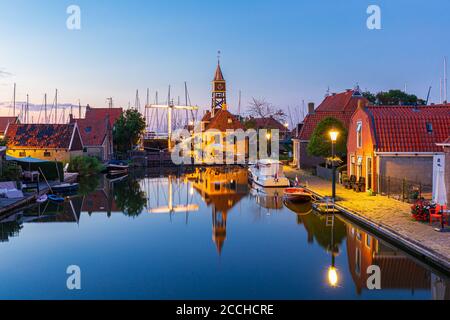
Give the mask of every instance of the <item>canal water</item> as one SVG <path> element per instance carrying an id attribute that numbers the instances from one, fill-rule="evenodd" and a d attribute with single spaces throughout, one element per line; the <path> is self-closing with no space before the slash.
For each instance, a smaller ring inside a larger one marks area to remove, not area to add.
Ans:
<path id="1" fill-rule="evenodd" d="M 258 190 L 248 185 L 246 170 L 207 168 L 184 174 L 152 174 L 148 172 L 134 173 L 121 180 L 109 180 L 105 177 L 92 177 L 81 182 L 79 194 L 59 206 L 49 203 L 26 209 L 0 221 L 0 299 L 297 299 L 450 299 L 450 282 L 447 277 L 341 217 L 320 215 L 312 211 L 310 205 L 295 205 L 283 202 L 280 190 Z M 79 266 L 81 290 L 68 290 L 67 283 L 69 266 Z M 380 290 L 368 290 L 368 268 L 373 265 L 380 267 Z"/>

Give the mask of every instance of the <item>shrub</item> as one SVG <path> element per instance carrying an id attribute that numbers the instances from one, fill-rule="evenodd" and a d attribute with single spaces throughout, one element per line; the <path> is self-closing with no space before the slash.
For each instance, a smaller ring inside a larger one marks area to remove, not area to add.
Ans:
<path id="1" fill-rule="evenodd" d="M 22 167 L 13 163 L 4 161 L 3 164 L 2 177 L 1 175 L 2 180 L 7 181 L 18 181 L 21 179 L 22 175 Z"/>
<path id="2" fill-rule="evenodd" d="M 94 157 L 84 156 L 78 156 L 71 159 L 68 170 L 71 172 L 78 172 L 80 176 L 87 176 L 95 174 L 100 173 L 104 168 L 102 164 L 98 159 Z"/>

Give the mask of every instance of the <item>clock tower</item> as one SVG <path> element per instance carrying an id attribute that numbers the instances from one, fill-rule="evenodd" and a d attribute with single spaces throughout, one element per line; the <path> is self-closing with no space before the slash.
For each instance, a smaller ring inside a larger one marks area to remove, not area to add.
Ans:
<path id="1" fill-rule="evenodd" d="M 227 110 L 226 95 L 226 82 L 223 76 L 219 60 L 217 67 L 214 79 L 212 85 L 213 83 L 212 96 L 212 106 L 211 106 L 213 114 L 216 109 L 218 109 Z"/>

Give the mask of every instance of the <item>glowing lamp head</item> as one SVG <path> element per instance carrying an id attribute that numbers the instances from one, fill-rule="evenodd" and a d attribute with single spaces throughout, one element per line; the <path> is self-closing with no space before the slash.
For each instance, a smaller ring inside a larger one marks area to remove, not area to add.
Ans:
<path id="1" fill-rule="evenodd" d="M 289 126 L 290 125 L 286 122 L 284 125 L 285 128 L 287 129 Z"/>
<path id="2" fill-rule="evenodd" d="M 328 270 L 328 281 L 330 286 L 335 287 L 337 286 L 338 282 L 338 275 L 337 270 L 335 267 L 331 266 Z"/>
<path id="3" fill-rule="evenodd" d="M 271 133 L 267 133 L 266 135 L 266 139 L 269 140 L 271 139 Z"/>
<path id="4" fill-rule="evenodd" d="M 329 133 L 330 137 L 332 141 L 332 142 L 336 142 L 339 135 L 339 132 L 335 130 L 331 130 Z"/>

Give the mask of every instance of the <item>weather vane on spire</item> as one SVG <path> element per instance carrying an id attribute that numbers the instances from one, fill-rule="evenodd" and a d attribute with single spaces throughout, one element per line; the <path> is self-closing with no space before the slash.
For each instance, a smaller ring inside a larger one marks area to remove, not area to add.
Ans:
<path id="1" fill-rule="evenodd" d="M 218 50 L 218 57 L 217 55 L 218 60 L 218 64 L 220 64 L 221 52 L 222 51 Z"/>

